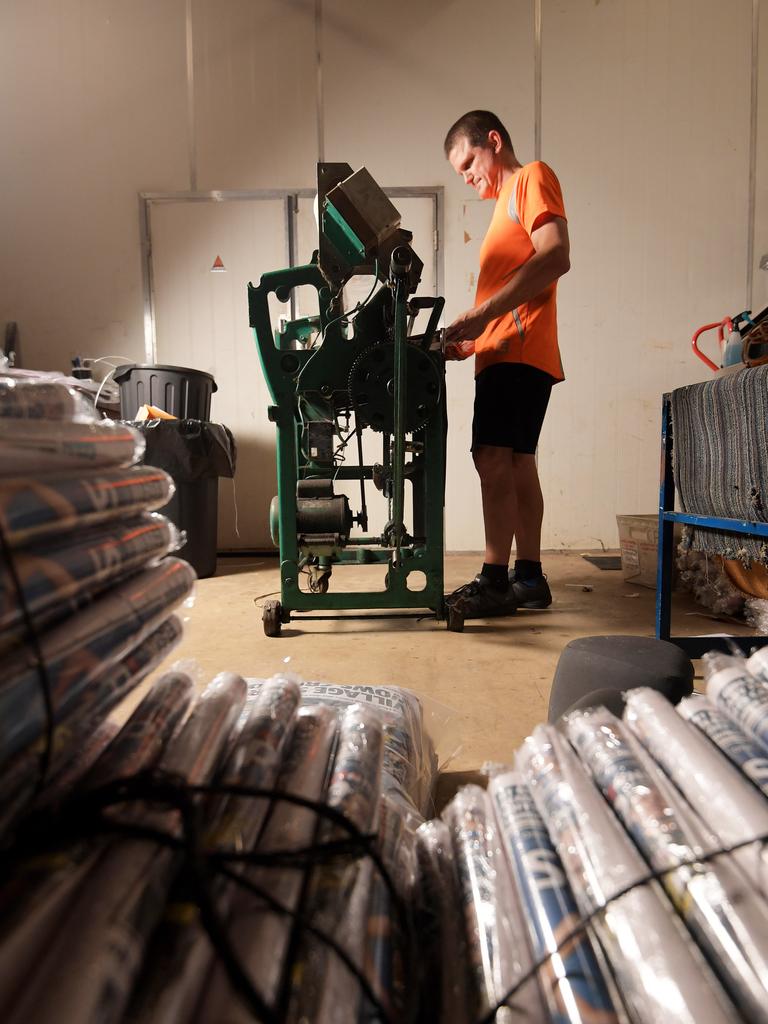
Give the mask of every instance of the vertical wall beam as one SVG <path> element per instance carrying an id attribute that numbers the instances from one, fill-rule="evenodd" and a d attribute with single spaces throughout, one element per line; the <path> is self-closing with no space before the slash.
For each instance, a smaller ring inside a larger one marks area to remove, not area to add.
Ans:
<path id="1" fill-rule="evenodd" d="M 317 150 L 317 160 L 322 163 L 325 159 L 324 140 L 324 111 L 322 65 L 322 0 L 315 0 L 315 40 L 317 80 L 316 89 Z"/>
<path id="2" fill-rule="evenodd" d="M 758 106 L 759 19 L 760 0 L 752 0 L 751 65 L 749 166 L 747 252 L 746 306 L 749 310 L 753 310 L 753 286 L 755 255 L 755 226 L 756 204 L 757 170 Z"/>
<path id="3" fill-rule="evenodd" d="M 186 0 L 186 63 L 187 85 L 187 136 L 189 167 L 190 191 L 197 192 L 197 161 L 195 123 L 194 69 L 194 48 L 192 0 Z"/>
<path id="4" fill-rule="evenodd" d="M 156 344 L 154 302 L 154 288 L 151 245 L 150 202 L 144 195 L 139 194 L 139 215 L 144 307 L 144 327 L 145 361 L 150 364 L 156 363 Z"/>

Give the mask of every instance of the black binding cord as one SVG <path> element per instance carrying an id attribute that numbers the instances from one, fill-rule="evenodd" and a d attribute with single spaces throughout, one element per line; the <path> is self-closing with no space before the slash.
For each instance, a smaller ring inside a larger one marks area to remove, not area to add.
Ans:
<path id="1" fill-rule="evenodd" d="M 697 857 L 683 859 L 673 866 L 650 872 L 612 894 L 609 898 L 582 917 L 565 935 L 558 943 L 555 949 L 545 955 L 518 979 L 513 987 L 509 989 L 501 1000 L 475 1024 L 495 1024 L 497 1013 L 509 1006 L 510 1000 L 547 965 L 554 956 L 558 955 L 576 938 L 583 934 L 597 916 L 626 895 L 654 881 L 660 881 L 666 876 L 684 867 L 694 867 L 731 854 L 756 843 L 765 843 L 768 839 L 768 834 L 763 834 Z M 673 907 L 671 913 L 676 913 Z"/>
<path id="2" fill-rule="evenodd" d="M 111 835 L 150 841 L 184 854 L 194 904 L 200 909 L 201 923 L 235 992 L 261 1024 L 279 1024 L 279 1016 L 256 989 L 229 938 L 226 922 L 217 908 L 213 890 L 217 875 L 255 894 L 270 911 L 291 918 L 299 931 L 309 933 L 333 952 L 353 977 L 383 1024 L 397 1024 L 373 988 L 364 972 L 335 939 L 312 923 L 307 915 L 286 907 L 242 873 L 245 866 L 306 868 L 370 857 L 387 888 L 404 935 L 411 935 L 407 910 L 380 855 L 374 846 L 377 836 L 362 832 L 335 808 L 294 794 L 264 788 L 228 784 L 190 785 L 146 771 L 127 779 L 119 779 L 84 794 L 73 794 L 61 803 L 53 820 L 50 811 L 31 815 L 21 824 L 15 848 L 3 852 L 2 860 L 6 872 L 20 859 L 39 854 L 44 847 L 99 835 Z M 274 854 L 207 849 L 203 841 L 205 829 L 200 819 L 202 804 L 196 797 L 225 795 L 283 801 L 308 809 L 348 834 L 348 839 L 311 844 L 297 850 L 278 850 Z M 181 819 L 180 836 L 148 825 L 123 821 L 102 812 L 136 800 L 178 811 Z"/>

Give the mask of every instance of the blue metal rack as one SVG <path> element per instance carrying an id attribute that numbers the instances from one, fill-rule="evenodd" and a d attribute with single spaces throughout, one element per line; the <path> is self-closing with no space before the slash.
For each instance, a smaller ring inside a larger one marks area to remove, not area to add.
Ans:
<path id="1" fill-rule="evenodd" d="M 674 557 L 674 527 L 676 522 L 703 528 L 768 538 L 768 523 L 675 512 L 675 485 L 672 461 L 673 427 L 671 416 L 671 397 L 668 393 L 663 396 L 661 438 L 661 466 L 656 614 L 656 638 L 676 644 L 691 658 L 698 658 L 711 649 L 730 652 L 733 642 L 745 653 L 756 647 L 768 645 L 768 636 L 736 636 L 727 638 L 680 636 L 671 636 L 671 610 Z"/>

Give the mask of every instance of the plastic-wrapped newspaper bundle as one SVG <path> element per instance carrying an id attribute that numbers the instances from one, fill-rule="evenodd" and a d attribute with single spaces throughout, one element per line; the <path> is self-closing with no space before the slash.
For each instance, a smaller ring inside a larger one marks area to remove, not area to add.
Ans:
<path id="1" fill-rule="evenodd" d="M 154 936 L 145 959 L 145 968 L 137 984 L 128 1015 L 130 1020 L 172 1024 L 187 1018 L 196 1005 L 214 957 L 210 941 L 203 927 L 193 896 L 182 883 L 171 896 L 164 917 Z M 251 705 L 219 780 L 220 784 L 270 789 L 275 785 L 285 750 L 291 739 L 296 721 L 295 713 L 299 702 L 299 687 L 296 681 L 278 676 L 267 682 Z M 222 794 L 208 809 L 210 824 L 206 830 L 206 843 L 220 852 L 248 852 L 254 847 L 269 807 L 268 800 Z M 243 891 L 235 892 L 235 884 L 222 877 L 214 885 L 213 894 L 218 910 L 227 917 L 234 899 L 241 900 Z"/>
<path id="2" fill-rule="evenodd" d="M 291 966 L 288 956 L 295 932 L 289 915 L 299 907 L 308 874 L 303 866 L 287 866 L 279 871 L 265 866 L 248 866 L 243 873 L 250 887 L 239 892 L 233 904 L 229 925 L 229 932 L 233 946 L 254 986 L 269 1006 L 276 1006 L 285 982 L 290 979 Z M 276 785 L 277 791 L 313 802 L 324 802 L 338 729 L 336 712 L 327 707 L 317 706 L 299 709 L 291 742 L 287 748 Z M 275 799 L 257 848 L 260 853 L 306 848 L 313 843 L 318 829 L 318 815 L 314 810 Z M 233 989 L 221 964 L 215 963 L 194 1021 L 198 1024 L 247 1024 L 253 1017 Z M 278 912 L 277 907 L 285 908 L 287 913 Z"/>
<path id="3" fill-rule="evenodd" d="M 662 695 L 647 688 L 639 688 L 627 692 L 625 721 L 708 828 L 711 838 L 706 854 L 732 845 L 749 843 L 735 850 L 732 857 L 764 897 L 768 894 L 768 857 L 762 837 L 768 835 L 768 802 L 755 786 L 704 736 L 686 723 Z"/>
<path id="4" fill-rule="evenodd" d="M 383 736 L 380 717 L 366 707 L 353 703 L 344 713 L 340 722 L 338 743 L 326 803 L 328 807 L 340 813 L 363 836 L 373 833 L 377 827 L 382 774 Z M 351 958 L 359 960 L 365 926 L 364 914 L 366 899 L 359 886 L 367 887 L 370 880 L 370 861 L 349 857 L 319 865 L 310 875 L 307 891 L 307 915 L 312 928 L 335 939 Z M 306 1018 L 320 1021 L 355 1022 L 357 1015 L 352 1006 L 337 1002 L 336 993 L 346 987 L 348 969 L 337 956 L 332 956 L 328 944 L 305 931 L 300 941 L 294 968 L 294 978 L 301 981 L 291 992 L 287 1020 L 299 1022 Z M 334 823 L 325 822 L 319 827 L 319 843 L 349 840 L 349 834 Z"/>
<path id="5" fill-rule="evenodd" d="M 36 984 L 26 989 L 2 1018 L 9 1024 L 33 1021 L 43 1024 L 67 1020 L 82 1023 L 120 1021 L 131 994 L 146 943 L 159 916 L 180 863 L 180 852 L 150 839 L 128 838 L 114 840 L 84 879 L 69 909 L 69 919 L 78 922 L 75 929 L 65 928 L 54 936 L 35 972 Z M 178 736 L 170 743 L 158 767 L 166 778 L 193 785 L 211 781 L 231 746 L 236 725 L 246 697 L 246 683 L 238 677 L 225 672 L 204 690 Z M 178 810 L 160 811 L 139 806 L 121 813 L 120 818 L 178 834 L 181 824 Z"/>
<path id="6" fill-rule="evenodd" d="M 159 627 L 190 594 L 196 577 L 188 563 L 174 558 L 167 559 L 107 592 L 73 617 L 39 635 L 38 644 L 45 666 L 54 723 L 58 725 L 80 709 L 91 683 Z M 45 731 L 47 714 L 43 699 L 36 649 L 25 644 L 6 661 L 4 675 L 0 685 L 0 718 L 5 724 L 0 741 L 0 768 L 28 745 L 40 740 Z"/>
<path id="7" fill-rule="evenodd" d="M 602 956 L 599 946 L 592 944 L 589 928 L 576 934 L 560 948 L 565 938 L 574 931 L 580 920 L 578 909 L 558 856 L 528 788 L 517 772 L 501 772 L 490 779 L 489 790 L 500 834 L 521 898 L 534 960 L 544 962 L 539 972 L 539 981 L 553 1024 L 617 1024 L 621 1019 L 609 990 L 609 971 L 604 975 L 599 962 Z"/>
<path id="8" fill-rule="evenodd" d="M 714 967 L 737 1007 L 752 1021 L 768 1023 L 768 933 L 764 924 L 768 918 L 768 904 L 759 896 L 741 873 L 723 857 L 711 864 L 701 862 L 703 836 L 692 814 L 624 725 L 603 707 L 574 713 L 566 718 L 568 735 L 605 796 L 652 867 L 660 873 L 665 891 Z"/>
<path id="9" fill-rule="evenodd" d="M 70 715 L 53 729 L 50 741 L 46 735 L 34 742 L 6 765 L 0 784 L 0 834 L 11 825 L 20 812 L 31 805 L 32 798 L 40 787 L 42 758 L 44 751 L 48 754 L 48 774 L 55 773 L 66 768 L 72 758 L 77 757 L 79 748 L 100 725 L 111 710 L 166 658 L 181 638 L 181 624 L 176 616 L 171 616 L 119 660 L 93 677 Z M 40 795 L 44 801 L 48 796 L 48 785 Z"/>
<path id="10" fill-rule="evenodd" d="M 86 875 L 97 863 L 108 841 L 95 842 L 85 839 L 56 845 L 44 855 L 30 855 L 15 864 L 13 872 L 0 889 L 0 1010 L 9 1007 L 11 1001 L 23 988 L 43 956 L 54 933 L 67 927 L 66 915 L 69 902 Z M 189 677 L 178 671 L 160 677 L 84 778 L 78 783 L 82 790 L 120 778 L 125 778 L 154 767 L 190 704 L 193 685 Z M 58 798 L 67 794 L 57 789 L 53 795 Z"/>
<path id="11" fill-rule="evenodd" d="M 724 1024 L 735 1019 L 735 1010 L 701 954 L 670 907 L 658 883 L 647 880 L 647 866 L 603 800 L 567 742 L 552 727 L 538 726 L 517 754 L 517 764 L 529 787 L 562 863 L 582 915 L 592 915 L 593 925 L 633 1020 L 646 1024 Z"/>
<path id="12" fill-rule="evenodd" d="M 470 1020 L 483 1018 L 500 1003 L 494 1018 L 496 1024 L 518 1024 L 548 1020 L 535 974 L 529 981 L 521 981 L 533 964 L 515 892 L 493 819 L 493 814 L 488 795 L 481 787 L 470 785 L 462 788 L 443 813 L 452 835 L 453 853 L 464 917 L 470 979 Z M 519 985 L 519 989 L 510 999 L 506 995 Z"/>
<path id="13" fill-rule="evenodd" d="M 317 704 L 343 708 L 358 702 L 380 718 L 384 733 L 384 755 L 382 787 L 384 792 L 401 798 L 421 815 L 428 813 L 437 766 L 435 747 L 435 725 L 444 723 L 446 709 L 434 704 L 430 706 L 430 722 L 425 721 L 425 702 L 409 690 L 394 686 L 336 685 L 329 683 L 307 682 L 302 684 L 302 703 L 306 706 Z M 438 723 L 434 721 L 442 712 L 442 721 Z"/>
<path id="14" fill-rule="evenodd" d="M 5 662 L 0 691 L 0 768 L 0 820 L 6 827 L 42 784 L 61 775 L 92 733 L 98 732 L 107 714 L 178 642 L 181 626 L 171 613 L 190 594 L 195 575 L 186 563 L 165 556 L 179 545 L 179 533 L 164 517 L 147 514 L 173 495 L 173 482 L 163 472 L 130 467 L 143 454 L 144 440 L 130 426 L 97 420 L 91 406 L 60 382 L 0 378 L 0 529 L 3 553 L 0 568 L 0 646 Z"/>

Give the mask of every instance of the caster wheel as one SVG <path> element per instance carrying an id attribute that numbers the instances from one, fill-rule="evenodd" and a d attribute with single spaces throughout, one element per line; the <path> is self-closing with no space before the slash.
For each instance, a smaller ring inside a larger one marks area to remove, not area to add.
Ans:
<path id="1" fill-rule="evenodd" d="M 448 630 L 456 632 L 463 632 L 464 628 L 464 615 L 453 606 L 447 604 L 446 611 L 447 626 Z"/>
<path id="2" fill-rule="evenodd" d="M 310 570 L 309 585 L 310 592 L 320 594 L 324 594 L 328 592 L 329 588 L 329 582 L 331 574 L 330 570 L 318 572 Z"/>
<path id="3" fill-rule="evenodd" d="M 270 600 L 264 603 L 262 618 L 265 635 L 269 637 L 276 637 L 280 636 L 282 623 L 282 607 L 279 601 Z"/>

